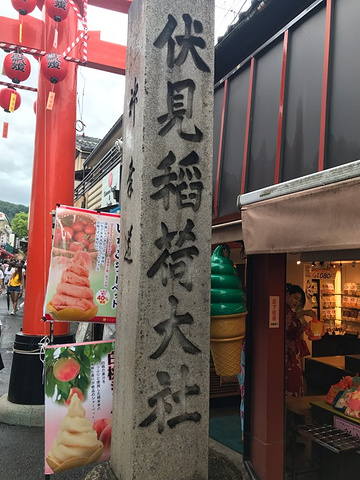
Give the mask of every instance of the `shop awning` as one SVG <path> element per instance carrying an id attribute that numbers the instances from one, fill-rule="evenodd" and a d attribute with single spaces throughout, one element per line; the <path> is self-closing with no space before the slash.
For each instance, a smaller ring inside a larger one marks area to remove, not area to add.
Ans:
<path id="1" fill-rule="evenodd" d="M 241 240 L 243 239 L 242 232 L 242 228 L 241 226 L 242 222 L 240 218 L 238 220 L 227 222 L 212 226 L 212 230 L 211 243 L 214 244 L 227 243 Z"/>
<path id="2" fill-rule="evenodd" d="M 15 257 L 15 256 L 6 250 L 1 247 L 0 248 L 0 254 L 4 254 L 9 257 Z"/>
<path id="3" fill-rule="evenodd" d="M 241 207 L 243 238 L 247 254 L 274 253 L 360 249 L 360 177 L 310 189 L 247 205 Z"/>

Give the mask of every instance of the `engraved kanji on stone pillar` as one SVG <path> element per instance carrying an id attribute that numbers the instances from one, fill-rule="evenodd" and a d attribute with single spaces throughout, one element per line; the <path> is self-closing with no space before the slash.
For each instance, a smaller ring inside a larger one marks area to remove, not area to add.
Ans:
<path id="1" fill-rule="evenodd" d="M 113 423 L 111 466 L 118 479 L 125 480 L 145 479 L 150 480 L 208 480 L 209 352 L 211 227 L 213 101 L 213 40 L 214 0 L 133 0 L 129 13 L 129 34 L 127 50 L 126 91 L 124 113 L 124 138 L 121 198 L 121 232 Z"/>

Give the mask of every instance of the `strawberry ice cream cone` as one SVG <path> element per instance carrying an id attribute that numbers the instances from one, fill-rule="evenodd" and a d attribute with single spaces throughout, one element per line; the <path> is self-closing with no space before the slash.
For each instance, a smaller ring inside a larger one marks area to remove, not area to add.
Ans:
<path id="1" fill-rule="evenodd" d="M 56 287 L 56 291 L 51 300 L 47 305 L 47 310 L 55 320 L 76 321 L 89 321 L 97 314 L 98 308 L 93 302 L 94 293 L 90 287 L 89 272 L 86 260 L 81 252 L 77 252 L 72 260 L 68 262 L 61 276 L 61 280 Z"/>

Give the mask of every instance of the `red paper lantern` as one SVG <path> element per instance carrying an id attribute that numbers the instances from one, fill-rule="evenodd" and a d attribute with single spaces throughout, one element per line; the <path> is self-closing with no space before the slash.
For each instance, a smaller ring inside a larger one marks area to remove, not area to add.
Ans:
<path id="1" fill-rule="evenodd" d="M 41 59 L 40 66 L 40 70 L 43 74 L 47 80 L 54 84 L 61 82 L 66 76 L 67 72 L 67 66 L 68 68 L 67 62 L 64 57 L 55 53 L 48 53 Z"/>
<path id="2" fill-rule="evenodd" d="M 67 0 L 45 0 L 46 13 L 57 22 L 61 22 L 62 20 L 66 19 L 69 13 L 70 7 L 70 2 Z"/>
<path id="3" fill-rule="evenodd" d="M 11 0 L 12 6 L 18 11 L 20 15 L 25 15 L 32 12 L 35 8 L 37 5 L 37 0 Z"/>
<path id="4" fill-rule="evenodd" d="M 12 80 L 12 82 L 17 84 L 27 79 L 31 72 L 31 66 L 30 62 L 26 56 L 22 53 L 12 52 L 5 57 L 4 62 L 4 71 L 7 76 Z"/>
<path id="5" fill-rule="evenodd" d="M 10 112 L 10 107 L 11 95 L 14 94 L 16 95 L 16 99 L 14 107 L 14 111 L 18 109 L 20 107 L 21 103 L 21 97 L 19 93 L 12 87 L 8 87 L 0 90 L 0 105 L 6 112 Z"/>

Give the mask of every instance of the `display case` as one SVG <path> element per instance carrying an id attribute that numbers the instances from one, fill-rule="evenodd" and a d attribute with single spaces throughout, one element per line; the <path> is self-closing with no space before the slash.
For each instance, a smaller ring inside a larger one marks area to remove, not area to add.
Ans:
<path id="1" fill-rule="evenodd" d="M 309 341 L 307 335 L 303 336 L 313 357 L 322 356 L 352 354 L 360 354 L 360 260 L 332 260 L 320 261 L 316 258 L 312 261 L 302 261 L 298 255 L 288 255 L 287 270 L 287 276 L 286 281 L 295 285 L 300 285 L 304 290 L 306 297 L 305 309 L 313 309 L 318 319 L 324 321 L 325 327 L 325 334 L 319 341 Z M 309 322 L 309 317 L 304 319 Z"/>
<path id="2" fill-rule="evenodd" d="M 350 334 L 358 336 L 360 335 L 360 284 L 350 283 L 352 284 L 344 284 L 342 292 L 324 293 L 322 294 L 321 301 L 323 307 L 321 313 L 321 319 L 326 322 L 326 329 L 328 333 L 337 334 Z"/>

